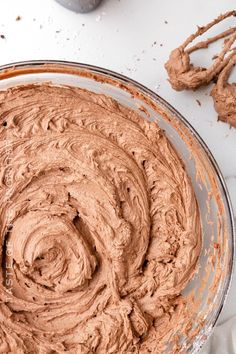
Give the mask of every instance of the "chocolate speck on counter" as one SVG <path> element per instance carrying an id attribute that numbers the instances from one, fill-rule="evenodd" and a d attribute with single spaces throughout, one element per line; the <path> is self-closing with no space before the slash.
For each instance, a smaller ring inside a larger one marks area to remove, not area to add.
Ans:
<path id="1" fill-rule="evenodd" d="M 200 106 L 201 106 L 201 103 L 199 99 L 196 99 L 197 104 Z"/>
<path id="2" fill-rule="evenodd" d="M 18 15 L 16 18 L 16 21 L 20 21 L 22 18 L 22 17 Z"/>

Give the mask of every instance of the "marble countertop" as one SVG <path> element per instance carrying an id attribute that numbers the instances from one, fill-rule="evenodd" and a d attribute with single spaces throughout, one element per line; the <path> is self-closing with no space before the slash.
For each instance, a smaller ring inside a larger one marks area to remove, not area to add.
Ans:
<path id="1" fill-rule="evenodd" d="M 0 2 L 0 64 L 33 59 L 56 59 L 82 62 L 104 67 L 126 75 L 140 82 L 159 94 L 168 101 L 188 119 L 207 144 L 215 158 L 226 180 L 234 208 L 236 212 L 236 129 L 230 129 L 228 125 L 218 122 L 216 113 L 213 108 L 212 100 L 209 96 L 210 87 L 203 88 L 196 92 L 174 92 L 167 81 L 167 76 L 163 66 L 171 50 L 179 45 L 189 34 L 194 32 L 197 25 L 203 25 L 211 20 L 221 13 L 232 9 L 235 4 L 233 0 L 197 0 L 166 1 L 152 0 L 104 0 L 101 6 L 95 11 L 87 15 L 76 14 L 65 9 L 52 0 L 9 0 Z M 236 275 L 234 275 L 233 283 L 226 304 L 220 318 L 221 322 L 236 313 Z M 219 44 L 208 50 L 204 50 L 193 57 L 194 63 L 209 64 L 212 57 L 220 49 Z M 227 24 L 232 24 L 235 19 L 230 19 Z M 22 17 L 19 21 L 15 21 L 18 16 Z"/>

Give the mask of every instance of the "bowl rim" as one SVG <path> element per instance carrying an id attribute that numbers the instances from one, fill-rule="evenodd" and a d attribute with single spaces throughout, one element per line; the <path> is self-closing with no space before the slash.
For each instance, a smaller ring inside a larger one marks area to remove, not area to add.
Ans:
<path id="1" fill-rule="evenodd" d="M 210 331 L 208 331 L 204 334 L 204 338 L 194 353 L 197 353 L 206 342 L 212 334 L 227 299 L 231 285 L 236 261 L 236 233 L 233 209 L 231 200 L 225 180 L 221 171 L 211 151 L 203 139 L 200 135 L 186 118 L 168 102 L 156 93 L 144 85 L 133 79 L 109 69 L 94 65 L 72 61 L 62 60 L 54 60 L 48 59 L 46 60 L 35 60 L 19 61 L 6 64 L 0 66 L 0 73 L 6 73 L 10 70 L 12 74 L 11 77 L 30 74 L 32 73 L 18 73 L 14 76 L 14 70 L 32 66 L 35 67 L 39 66 L 40 67 L 48 65 L 58 65 L 70 68 L 75 68 L 91 72 L 118 80 L 127 84 L 132 85 L 150 98 L 156 103 L 161 105 L 180 120 L 190 132 L 197 141 L 206 154 L 216 174 L 224 196 L 230 223 L 229 226 L 232 244 L 231 256 L 229 262 L 229 272 L 225 281 L 225 288 L 217 312 L 216 312 L 214 321 L 211 325 Z M 44 71 L 50 74 L 50 70 Z M 0 81 L 5 79 L 0 77 Z M 210 326 L 208 323 L 207 330 Z"/>

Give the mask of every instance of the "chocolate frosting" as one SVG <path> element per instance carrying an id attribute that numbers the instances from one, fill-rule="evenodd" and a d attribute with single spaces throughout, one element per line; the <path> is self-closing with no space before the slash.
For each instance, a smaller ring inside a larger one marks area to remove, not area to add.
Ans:
<path id="1" fill-rule="evenodd" d="M 193 275 L 201 248 L 201 232 L 197 205 L 191 184 L 180 158 L 156 122 L 150 122 L 107 96 L 97 94 L 78 88 L 52 86 L 44 84 L 20 86 L 0 92 L 0 151 L 1 173 L 1 243 L 0 314 L 0 353 L 41 353 L 102 354 L 153 353 L 162 352 L 184 322 L 187 316 L 184 297 L 180 294 Z"/>
<path id="2" fill-rule="evenodd" d="M 196 32 L 188 37 L 182 45 L 172 51 L 167 62 L 166 61 L 165 67 L 167 71 L 172 88 L 178 91 L 186 89 L 195 89 L 208 84 L 213 80 L 228 63 L 231 55 L 226 55 L 230 50 L 236 39 L 236 27 L 230 28 L 217 35 L 196 44 L 191 47 L 187 48 L 188 45 L 194 41 L 197 37 L 202 35 L 215 25 L 227 18 L 231 16 L 236 16 L 236 11 L 233 10 L 219 16 L 214 20 L 205 26 L 198 27 Z M 199 67 L 195 67 L 190 60 L 190 54 L 199 49 L 206 48 L 212 43 L 222 38 L 226 38 L 223 49 L 214 59 L 213 63 L 209 68 Z"/>
<path id="3" fill-rule="evenodd" d="M 226 67 L 221 72 L 218 79 L 211 92 L 211 95 L 214 101 L 214 107 L 218 114 L 219 120 L 227 123 L 236 128 L 236 83 L 231 83 L 227 82 L 229 78 L 231 72 L 236 63 L 236 52 L 231 59 Z"/>

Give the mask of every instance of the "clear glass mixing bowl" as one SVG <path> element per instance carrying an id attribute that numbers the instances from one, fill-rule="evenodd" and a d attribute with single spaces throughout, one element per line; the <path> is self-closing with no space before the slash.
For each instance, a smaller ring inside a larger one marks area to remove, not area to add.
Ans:
<path id="1" fill-rule="evenodd" d="M 62 85 L 78 86 L 92 91 L 109 95 L 122 104 L 137 111 L 146 119 L 157 120 L 161 128 L 165 130 L 167 136 L 178 152 L 185 164 L 188 174 L 191 179 L 199 207 L 202 227 L 203 245 L 197 272 L 184 291 L 184 295 L 188 298 L 190 304 L 194 304 L 192 311 L 192 318 L 189 317 L 188 334 L 182 333 L 180 337 L 181 342 L 179 352 L 197 353 L 212 331 L 224 304 L 230 283 L 233 265 L 234 251 L 234 230 L 232 209 L 223 177 L 217 165 L 208 148 L 190 124 L 170 105 L 160 97 L 140 84 L 113 72 L 96 67 L 77 63 L 53 61 L 33 61 L 12 64 L 0 67 L 0 90 L 20 84 L 47 82 Z"/>

